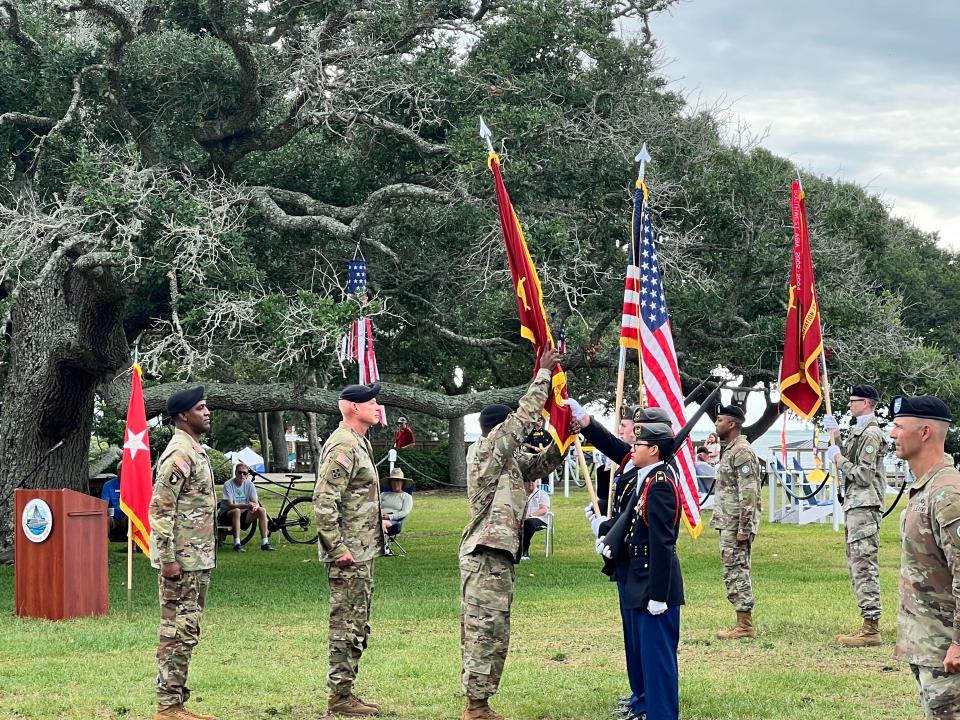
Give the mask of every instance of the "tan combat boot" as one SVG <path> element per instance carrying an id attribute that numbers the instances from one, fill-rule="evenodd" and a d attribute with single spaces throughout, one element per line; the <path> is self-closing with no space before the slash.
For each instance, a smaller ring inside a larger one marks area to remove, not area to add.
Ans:
<path id="1" fill-rule="evenodd" d="M 352 693 L 347 695 L 331 694 L 328 703 L 328 713 L 351 717 L 366 717 L 379 715 L 379 708 L 365 703 Z"/>
<path id="2" fill-rule="evenodd" d="M 194 716 L 184 709 L 182 705 L 160 705 L 154 717 L 154 720 L 197 720 Z"/>
<path id="3" fill-rule="evenodd" d="M 864 618 L 861 628 L 851 635 L 841 635 L 837 637 L 837 643 L 842 646 L 847 647 L 873 647 L 880 646 L 882 643 L 879 625 L 879 619 L 870 619 Z"/>
<path id="4" fill-rule="evenodd" d="M 751 611 L 736 611 L 737 619 L 735 627 L 731 630 L 721 631 L 717 632 L 716 637 L 719 639 L 730 639 L 755 638 L 755 630 L 753 624 Z"/>
<path id="5" fill-rule="evenodd" d="M 506 720 L 506 718 L 490 708 L 487 699 L 479 700 L 468 699 L 462 715 L 462 720 Z"/>

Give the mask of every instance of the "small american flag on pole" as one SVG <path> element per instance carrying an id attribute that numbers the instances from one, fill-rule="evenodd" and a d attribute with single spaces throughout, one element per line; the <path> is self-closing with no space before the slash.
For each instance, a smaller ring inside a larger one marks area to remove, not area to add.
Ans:
<path id="1" fill-rule="evenodd" d="M 620 343 L 624 347 L 638 349 L 641 353 L 643 383 L 651 406 L 663 408 L 669 413 L 675 433 L 685 424 L 684 399 L 662 280 L 650 212 L 647 185 L 638 179 L 635 193 L 632 226 L 632 240 L 625 288 Z M 675 456 L 679 472 L 679 488 L 683 510 L 684 523 L 692 537 L 697 537 L 702 530 L 692 442 L 688 438 Z"/>
<path id="2" fill-rule="evenodd" d="M 369 318 L 361 317 L 352 323 L 347 333 L 341 338 L 338 355 L 341 362 L 358 362 L 359 384 L 366 384 L 379 381 L 379 374 L 374 347 L 372 325 Z M 366 262 L 362 260 L 353 260 L 348 262 L 348 273 L 347 294 L 361 300 L 366 293 L 367 275 Z M 388 425 L 384 407 L 380 405 L 380 422 L 384 425 Z"/>

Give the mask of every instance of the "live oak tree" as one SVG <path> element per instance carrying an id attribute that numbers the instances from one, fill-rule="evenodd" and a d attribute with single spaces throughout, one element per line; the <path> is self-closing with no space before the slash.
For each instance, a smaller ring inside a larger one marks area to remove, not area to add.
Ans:
<path id="1" fill-rule="evenodd" d="M 578 0 L 435 2 L 78 0 L 55 2 L 0 0 L 0 139 L 4 150 L 0 216 L 0 312 L 3 318 L 0 426 L 0 549 L 10 540 L 10 489 L 58 441 L 65 440 L 38 478 L 43 486 L 83 488 L 95 397 L 124 411 L 127 369 L 135 350 L 146 368 L 149 414 L 181 382 L 204 379 L 212 408 L 335 413 L 336 391 L 355 371 L 342 371 L 333 351 L 339 334 L 360 312 L 373 315 L 384 402 L 449 421 L 452 460 L 462 463 L 462 417 L 489 402 L 516 402 L 533 369 L 529 345 L 518 336 L 515 307 L 477 127 L 481 113 L 493 129 L 508 185 L 541 276 L 555 327 L 566 324 L 571 394 L 611 401 L 636 150 L 646 140 L 655 156 L 648 175 L 676 343 L 688 392 L 719 364 L 770 390 L 775 384 L 791 241 L 787 188 L 797 169 L 749 141 L 730 142 L 719 109 L 691 107 L 656 73 L 651 15 L 673 4 L 672 0 L 613 2 Z M 939 388 L 958 398 L 958 330 L 943 327 L 959 308 L 956 259 L 855 186 L 805 175 L 827 337 L 836 383 L 875 378 L 885 390 Z M 343 298 L 345 261 L 361 253 L 369 263 L 370 303 Z M 760 434 L 777 414 L 774 395 L 751 433 Z M 621 18 L 640 28 L 633 39 L 612 31 Z M 917 304 L 936 306 L 936 323 Z"/>

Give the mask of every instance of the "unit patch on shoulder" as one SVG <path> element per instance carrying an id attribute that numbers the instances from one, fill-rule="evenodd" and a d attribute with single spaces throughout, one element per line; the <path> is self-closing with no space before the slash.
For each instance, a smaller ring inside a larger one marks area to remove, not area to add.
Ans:
<path id="1" fill-rule="evenodd" d="M 751 472 L 751 468 L 749 464 L 746 464 L 741 467 L 741 473 L 745 475 L 749 475 Z"/>
<path id="2" fill-rule="evenodd" d="M 871 454 L 874 453 L 875 449 L 872 445 L 866 445 L 864 449 L 864 450 L 867 454 Z"/>

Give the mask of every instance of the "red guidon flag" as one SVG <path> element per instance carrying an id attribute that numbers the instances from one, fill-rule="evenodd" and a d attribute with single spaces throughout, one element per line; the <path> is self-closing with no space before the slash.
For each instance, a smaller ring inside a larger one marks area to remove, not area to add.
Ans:
<path id="1" fill-rule="evenodd" d="M 120 506 L 129 519 L 133 539 L 145 554 L 150 555 L 149 539 L 150 535 L 149 510 L 152 494 L 152 479 L 149 441 L 141 379 L 141 367 L 136 363 L 133 367 L 131 394 L 127 411 L 120 481 Z"/>
<path id="2" fill-rule="evenodd" d="M 543 302 L 541 284 L 524 238 L 523 232 L 503 182 L 498 155 L 492 151 L 488 157 L 488 165 L 493 173 L 499 216 L 518 305 L 521 335 L 535 345 L 538 363 L 543 349 L 554 345 Z M 569 423 L 572 416 L 570 408 L 564 404 L 567 394 L 565 374 L 558 363 L 553 372 L 552 389 L 542 413 L 549 423 L 548 430 L 563 453 L 576 437 L 569 432 Z"/>
<path id="3" fill-rule="evenodd" d="M 813 263 L 809 242 L 804 194 L 798 181 L 793 181 L 791 189 L 791 198 L 794 232 L 794 249 L 789 292 L 784 349 L 780 375 L 780 389 L 782 402 L 802 418 L 809 419 L 816 413 L 822 402 L 819 359 L 823 349 L 819 307 L 816 290 Z"/>

